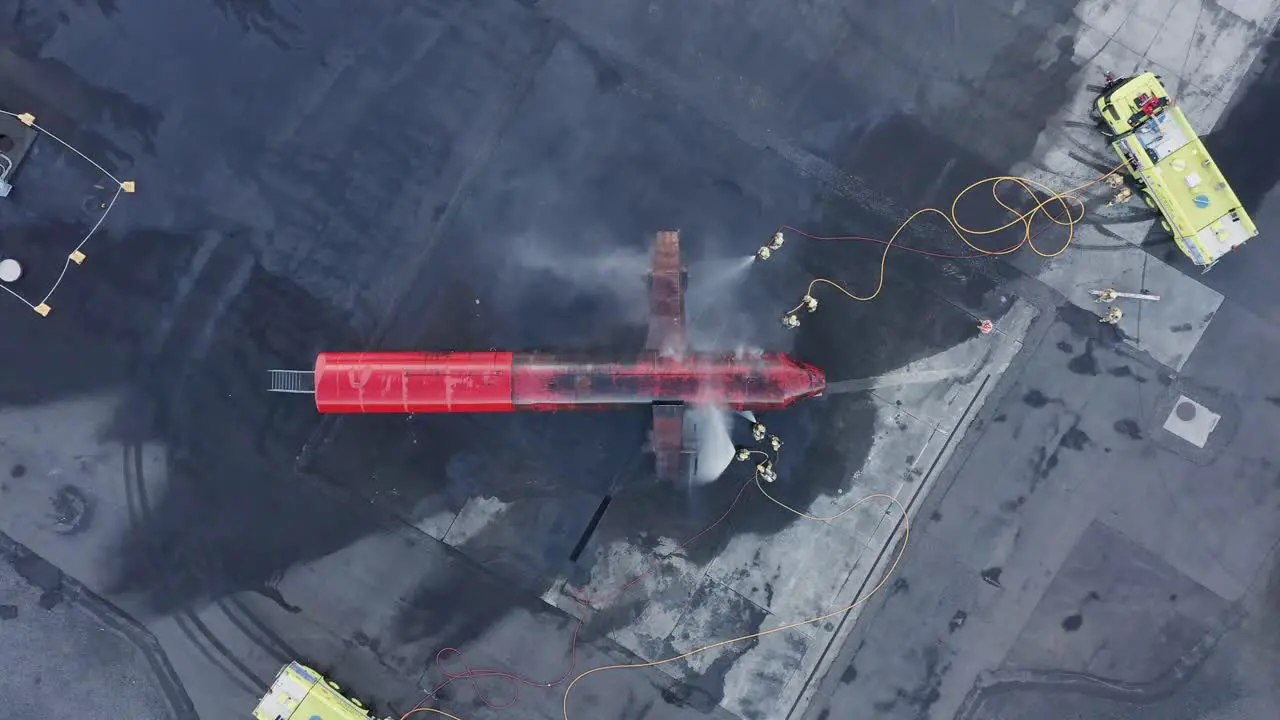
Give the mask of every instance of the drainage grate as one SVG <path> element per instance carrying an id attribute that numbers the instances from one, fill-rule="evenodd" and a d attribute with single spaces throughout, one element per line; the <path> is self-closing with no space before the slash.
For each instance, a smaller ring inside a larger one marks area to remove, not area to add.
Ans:
<path id="1" fill-rule="evenodd" d="M 269 392 L 302 394 L 314 394 L 315 390 L 314 383 L 314 373 L 310 370 L 284 370 L 274 369 L 269 371 L 270 377 Z"/>

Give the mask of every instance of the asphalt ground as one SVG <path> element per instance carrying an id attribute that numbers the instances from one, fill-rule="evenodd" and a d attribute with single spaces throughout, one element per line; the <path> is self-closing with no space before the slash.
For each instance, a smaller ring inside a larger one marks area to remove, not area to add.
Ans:
<path id="1" fill-rule="evenodd" d="M 501 664 L 534 657 L 556 670 L 567 657 L 532 642 L 567 642 L 574 620 L 537 600 L 560 579 L 591 573 L 567 558 L 602 494 L 640 487 L 636 501 L 613 507 L 596 540 L 687 536 L 715 518 L 737 488 L 721 482 L 691 492 L 644 485 L 642 413 L 531 418 L 378 418 L 324 425 L 307 402 L 265 394 L 265 369 L 306 367 L 316 351 L 341 348 L 634 347 L 643 332 L 634 267 L 654 229 L 679 226 L 690 258 L 712 268 L 748 254 L 780 224 L 883 238 L 916 206 L 944 203 L 972 179 L 995 175 L 1030 156 L 1081 69 L 1070 40 L 1080 6 L 1055 2 L 1014 14 L 994 1 L 963 9 L 918 3 L 796 9 L 786 4 L 693 8 L 668 4 L 406 4 L 353 12 L 341 3 L 214 3 L 181 10 L 162 2 L 85 3 L 7 4 L 0 97 L 140 189 L 118 200 L 41 318 L 16 301 L 4 306 L 12 351 L 2 384 L 14 487 L 2 528 L 151 627 L 205 718 L 244 712 L 280 663 L 300 655 L 396 710 L 418 700 L 440 646 L 471 648 Z M 797 242 L 773 264 L 704 301 L 699 340 L 713 346 L 756 345 L 793 351 L 839 380 L 871 377 L 944 352 L 973 337 L 975 317 L 999 318 L 1013 296 L 1032 297 L 1049 320 L 1062 298 L 1028 280 L 1032 265 L 894 255 L 884 297 L 819 314 L 797 334 L 786 334 L 775 319 L 819 272 L 864 288 L 875 279 L 876 247 Z M 31 296 L 52 285 L 67 253 L 103 213 L 108 179 L 43 140 L 18 173 L 2 251 L 24 259 Z M 777 417 L 776 425 L 796 440 L 802 503 L 839 488 L 870 451 L 877 418 L 863 405 L 831 398 Z M 731 692 L 732 660 L 688 689 L 656 671 L 633 671 L 584 696 L 580 712 L 620 718 L 712 714 Z M 1267 82 L 1248 86 L 1209 142 L 1262 225 L 1270 214 L 1263 199 L 1275 180 L 1250 146 L 1231 146 L 1274 117 Z M 1268 320 L 1269 264 L 1226 263 L 1203 280 L 1228 298 L 1210 327 L 1229 336 L 1233 306 Z M 708 563 L 737 537 L 778 535 L 796 521 L 764 503 L 744 505 L 721 533 L 689 552 L 693 562 Z M 517 507 L 454 545 L 428 525 L 481 500 Z M 441 702 L 473 717 L 499 716 L 461 682 Z M 605 626 L 581 650 L 600 664 L 629 656 Z M 557 717 L 558 695 L 526 688 L 518 712 Z M 911 237 L 913 247 L 957 252 L 936 223 Z M 732 629 L 750 632 L 766 620 L 748 606 Z M 362 624 L 361 603 L 387 613 L 385 620 Z M 999 215 L 978 205 L 974 225 Z"/>

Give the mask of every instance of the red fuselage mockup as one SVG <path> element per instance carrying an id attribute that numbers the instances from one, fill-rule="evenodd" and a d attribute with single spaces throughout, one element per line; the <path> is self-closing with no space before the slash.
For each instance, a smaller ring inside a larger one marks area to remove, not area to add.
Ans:
<path id="1" fill-rule="evenodd" d="M 685 403 L 741 410 L 770 411 L 784 408 L 823 391 L 826 379 L 820 370 L 780 352 L 745 356 L 690 353 L 674 359 L 651 351 L 631 360 L 557 354 L 497 352 L 342 352 L 319 354 L 314 369 L 316 407 L 322 413 L 458 413 L 607 409 L 642 404 Z"/>

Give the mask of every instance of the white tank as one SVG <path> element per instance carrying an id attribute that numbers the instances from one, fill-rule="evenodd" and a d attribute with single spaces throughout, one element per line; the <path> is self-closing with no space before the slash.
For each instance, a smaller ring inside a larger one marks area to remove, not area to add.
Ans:
<path id="1" fill-rule="evenodd" d="M 10 258 L 6 258 L 0 261 L 0 282 L 9 283 L 17 281 L 22 276 L 22 268 L 19 262 Z"/>

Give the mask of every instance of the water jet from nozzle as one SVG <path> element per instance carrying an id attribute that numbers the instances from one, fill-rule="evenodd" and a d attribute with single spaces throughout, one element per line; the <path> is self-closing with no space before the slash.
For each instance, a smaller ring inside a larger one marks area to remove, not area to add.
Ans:
<path id="1" fill-rule="evenodd" d="M 698 454 L 696 466 L 697 470 L 691 478 L 692 482 L 701 485 L 714 482 L 734 460 L 737 450 L 731 438 L 727 411 L 721 408 L 700 405 L 691 407 L 689 411 L 695 415 Z"/>

